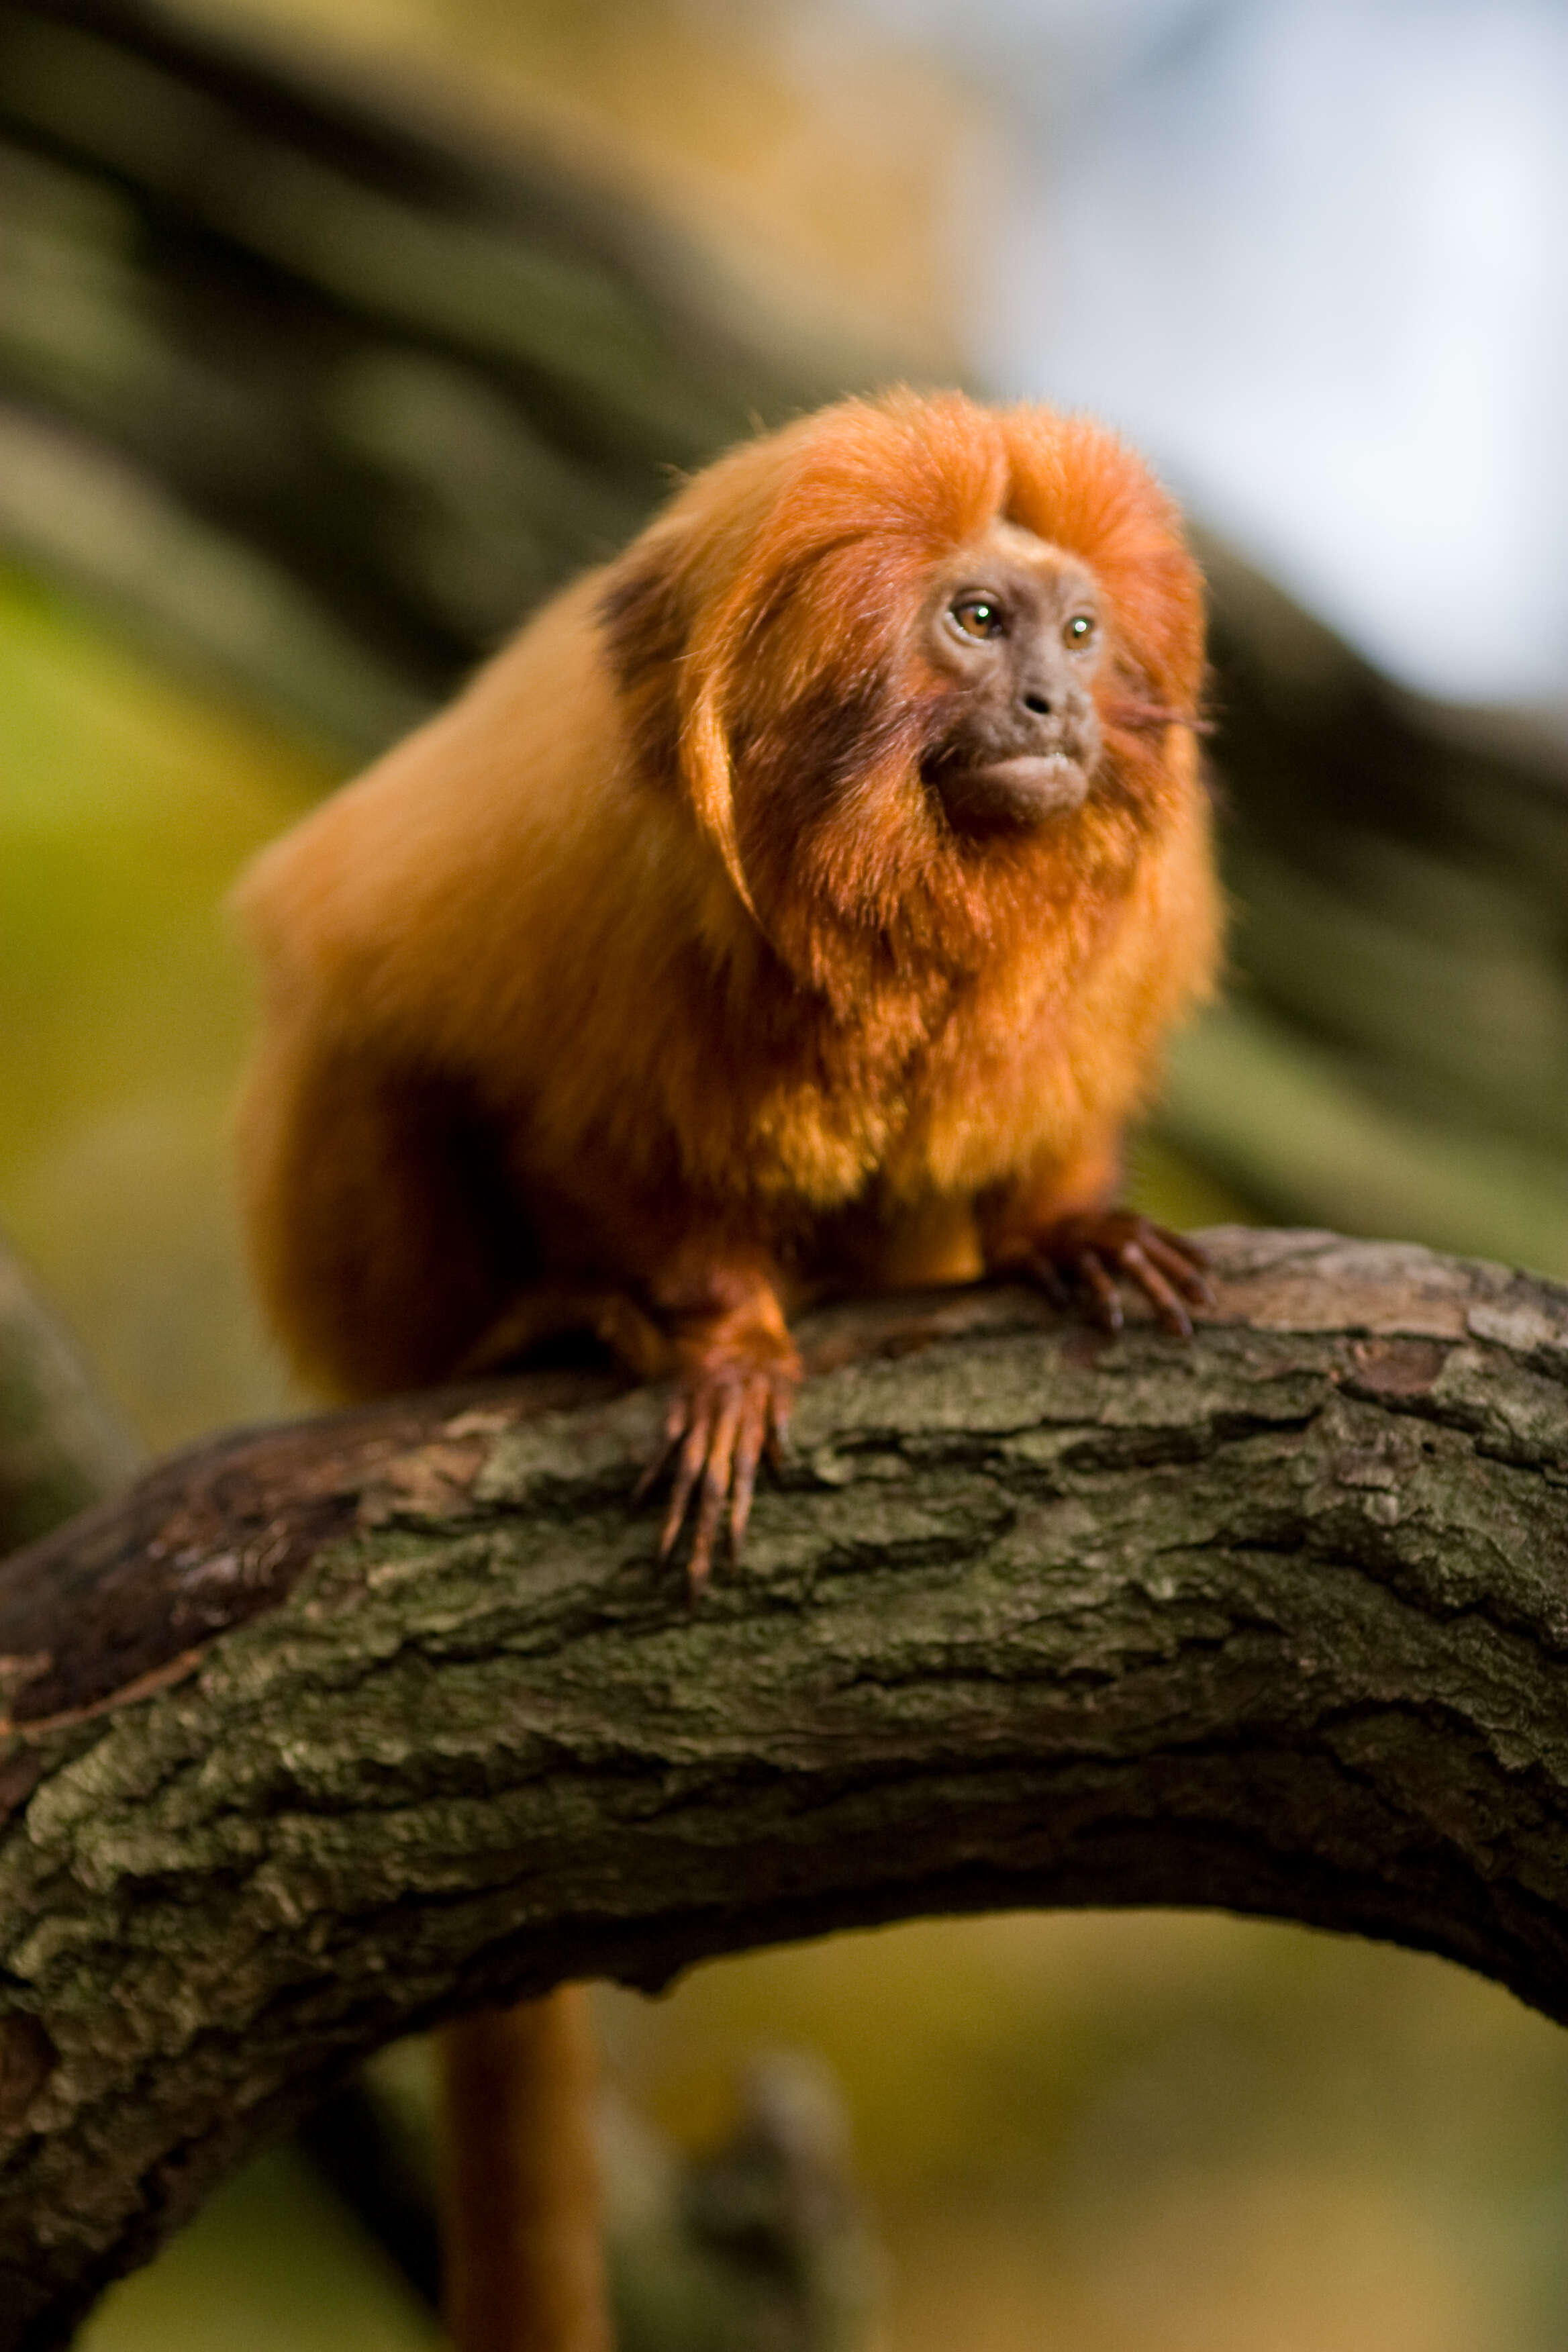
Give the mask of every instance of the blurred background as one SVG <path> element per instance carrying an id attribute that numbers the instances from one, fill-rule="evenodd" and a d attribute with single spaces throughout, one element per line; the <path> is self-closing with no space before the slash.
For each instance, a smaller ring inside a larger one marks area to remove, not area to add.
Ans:
<path id="1" fill-rule="evenodd" d="M 1568 1275 L 1568 7 L 1546 0 L 0 0 L 0 1227 L 79 1339 L 126 1445 L 163 1449 L 221 1424 L 298 1409 L 247 1308 L 229 1198 L 226 1124 L 251 1011 L 221 901 L 244 857 L 440 696 L 556 579 L 628 537 L 671 478 L 757 423 L 897 376 L 1093 408 L 1144 446 L 1194 514 L 1214 591 L 1215 765 L 1237 921 L 1227 1000 L 1184 1039 L 1135 1171 L 1144 1203 L 1179 1223 L 1232 1215 L 1401 1235 Z M 841 2338 L 912 2351 L 1560 2352 L 1568 2343 L 1568 2040 L 1500 1993 L 1436 1962 L 1258 1924 L 1162 1915 L 931 1923 L 704 1969 L 662 2002 L 605 1997 L 616 2084 L 658 2139 L 620 2121 L 627 2198 L 724 2135 L 749 2056 L 774 2044 L 819 2053 L 842 2087 L 878 2240 L 876 2317 Z M 390 2352 L 435 2341 L 419 2295 L 352 2207 L 353 2134 L 265 2155 L 155 2267 L 112 2293 L 83 2336 L 91 2352 Z M 377 2113 L 418 2137 L 425 2062 L 410 2048 L 380 2069 Z M 774 2316 L 747 2342 L 817 2346 Z"/>

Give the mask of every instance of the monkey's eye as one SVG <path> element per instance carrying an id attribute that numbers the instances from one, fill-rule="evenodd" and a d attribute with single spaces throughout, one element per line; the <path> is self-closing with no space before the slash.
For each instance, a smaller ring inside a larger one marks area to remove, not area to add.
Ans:
<path id="1" fill-rule="evenodd" d="M 1096 623 L 1092 615 L 1079 612 L 1070 616 L 1063 625 L 1062 635 L 1064 642 L 1070 649 L 1077 650 L 1089 643 L 1095 635 Z"/>
<path id="2" fill-rule="evenodd" d="M 959 630 L 971 638 L 981 640 L 995 637 L 1005 632 L 1005 614 L 1000 604 L 993 598 L 979 594 L 971 594 L 960 598 L 950 608 L 950 617 Z"/>

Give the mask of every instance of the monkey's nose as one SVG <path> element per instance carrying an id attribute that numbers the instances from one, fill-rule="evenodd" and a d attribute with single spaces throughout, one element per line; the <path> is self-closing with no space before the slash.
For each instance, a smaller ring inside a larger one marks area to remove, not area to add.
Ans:
<path id="1" fill-rule="evenodd" d="M 1037 688 L 1031 688 L 1025 691 L 1021 698 L 1024 709 L 1037 716 L 1050 716 L 1053 709 L 1053 704 L 1048 695 Z"/>

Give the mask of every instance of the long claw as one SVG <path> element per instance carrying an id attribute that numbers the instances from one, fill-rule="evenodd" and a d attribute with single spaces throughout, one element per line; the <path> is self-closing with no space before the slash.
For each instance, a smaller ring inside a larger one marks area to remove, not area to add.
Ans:
<path id="1" fill-rule="evenodd" d="M 1069 1282 L 1088 1291 L 1093 1319 L 1113 1334 L 1124 1328 L 1120 1284 L 1134 1284 L 1151 1304 L 1162 1327 L 1173 1335 L 1191 1339 L 1193 1328 L 1188 1308 L 1213 1305 L 1214 1293 L 1207 1277 L 1208 1258 L 1201 1245 L 1158 1225 L 1135 1212 L 1114 1209 L 1068 1217 L 1039 1234 L 1027 1267 L 1034 1279 L 1058 1302 Z"/>
<path id="2" fill-rule="evenodd" d="M 633 1492 L 633 1507 L 640 1507 L 652 1491 L 668 1466 L 679 1444 L 685 1430 L 687 1415 L 685 1401 L 678 1394 L 671 1401 L 666 1413 L 659 1444 L 639 1476 Z"/>
<path id="3" fill-rule="evenodd" d="M 736 1444 L 732 1474 L 730 1520 L 730 1542 L 731 1557 L 739 1556 L 750 1516 L 757 1471 L 770 1431 L 772 1415 L 769 1399 L 754 1391 L 747 1396 Z"/>
<path id="4" fill-rule="evenodd" d="M 732 1463 L 743 1405 L 743 1393 L 732 1391 L 723 1397 L 711 1421 L 698 1511 L 688 1563 L 689 1597 L 695 1601 L 710 1580 L 714 1547 L 731 1490 Z"/>
<path id="5" fill-rule="evenodd" d="M 1116 1334 L 1123 1328 L 1124 1314 L 1116 1284 L 1093 1248 L 1086 1248 L 1074 1259 L 1074 1269 L 1088 1285 L 1093 1294 L 1095 1316 L 1105 1329 Z"/>
<path id="6" fill-rule="evenodd" d="M 1215 1289 L 1207 1277 L 1210 1262 L 1206 1253 L 1180 1235 L 1168 1234 L 1163 1229 L 1152 1225 L 1139 1238 L 1143 1251 L 1192 1304 L 1203 1306 L 1214 1304 Z"/>
<path id="7" fill-rule="evenodd" d="M 721 1533 L 727 1531 L 731 1558 L 738 1556 L 750 1517 L 759 1465 L 765 1455 L 777 1465 L 781 1444 L 789 1424 L 796 1371 L 725 1363 L 713 1368 L 698 1367 L 678 1384 L 665 1418 L 660 1446 L 637 1482 L 637 1497 L 642 1500 L 673 1462 L 670 1488 L 658 1547 L 660 1562 L 670 1559 L 688 1524 L 691 1529 L 686 1570 L 689 1595 L 694 1603 L 710 1580 Z"/>
<path id="8" fill-rule="evenodd" d="M 675 1548 L 691 1495 L 706 1458 L 712 1407 L 700 1397 L 692 1401 L 675 1470 L 670 1497 L 658 1549 L 660 1561 L 667 1560 Z"/>
<path id="9" fill-rule="evenodd" d="M 1070 1293 L 1060 1269 L 1047 1258 L 1042 1255 L 1034 1260 L 1028 1269 L 1032 1277 L 1055 1307 L 1064 1309 L 1069 1304 Z"/>
<path id="10" fill-rule="evenodd" d="M 689 1604 L 694 1607 L 710 1583 L 713 1553 L 724 1496 L 705 1486 L 687 1561 L 687 1593 Z"/>
<path id="11" fill-rule="evenodd" d="M 1135 1280 L 1151 1302 L 1163 1327 L 1175 1336 L 1191 1339 L 1193 1328 L 1190 1318 L 1175 1289 L 1137 1241 L 1130 1241 L 1120 1253 L 1120 1265 Z"/>
<path id="12" fill-rule="evenodd" d="M 792 1385 L 781 1381 L 770 1382 L 765 1402 L 767 1433 L 767 1455 L 771 1468 L 776 1473 L 782 1470 L 793 1419 L 794 1390 Z"/>

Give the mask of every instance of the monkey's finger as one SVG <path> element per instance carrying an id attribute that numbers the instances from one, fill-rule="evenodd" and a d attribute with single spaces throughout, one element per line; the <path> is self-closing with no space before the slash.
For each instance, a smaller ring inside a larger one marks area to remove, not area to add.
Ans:
<path id="1" fill-rule="evenodd" d="M 793 1382 L 774 1379 L 769 1385 L 766 1402 L 767 1430 L 765 1444 L 766 1456 L 772 1469 L 776 1475 L 782 1471 L 792 1422 L 795 1391 Z"/>
<path id="2" fill-rule="evenodd" d="M 1208 1250 L 1191 1236 L 1162 1226 L 1155 1226 L 1153 1230 L 1163 1245 L 1180 1255 L 1196 1269 L 1206 1273 L 1213 1267 L 1213 1258 Z"/>
<path id="3" fill-rule="evenodd" d="M 694 1602 L 709 1581 L 715 1543 L 731 1491 L 731 1466 L 743 1403 L 742 1391 L 733 1389 L 723 1395 L 712 1418 L 698 1510 L 688 1564 L 688 1595 Z"/>
<path id="4" fill-rule="evenodd" d="M 695 1526 L 687 1563 L 687 1595 L 689 1605 L 696 1606 L 710 1580 L 713 1552 L 724 1496 L 721 1492 L 716 1502 L 712 1498 L 712 1491 L 705 1486 Z"/>
<path id="5" fill-rule="evenodd" d="M 1207 1275 L 1208 1261 L 1205 1254 L 1190 1251 L 1180 1236 L 1170 1234 L 1162 1228 L 1152 1227 L 1138 1237 L 1146 1255 L 1165 1273 L 1191 1303 L 1201 1306 L 1213 1305 L 1215 1294 Z"/>
<path id="6" fill-rule="evenodd" d="M 1191 1320 L 1179 1296 L 1137 1240 L 1126 1242 L 1119 1254 L 1121 1265 L 1150 1300 L 1163 1327 L 1173 1335 L 1190 1339 L 1194 1334 Z"/>
<path id="7" fill-rule="evenodd" d="M 732 1474 L 730 1518 L 730 1545 L 732 1558 L 739 1555 L 750 1517 L 757 1472 L 770 1429 L 770 1401 L 766 1390 L 758 1385 L 748 1391 L 736 1444 Z"/>
<path id="8" fill-rule="evenodd" d="M 687 1424 L 689 1403 L 679 1389 L 673 1395 L 667 1409 L 659 1442 L 637 1480 L 633 1495 L 634 1507 L 641 1505 L 655 1487 L 679 1444 Z"/>
<path id="9" fill-rule="evenodd" d="M 1050 1257 L 1042 1253 L 1030 1260 L 1027 1268 L 1030 1277 L 1045 1294 L 1051 1304 L 1061 1310 L 1070 1306 L 1069 1291 L 1059 1268 Z"/>
<path id="10" fill-rule="evenodd" d="M 1123 1309 L 1114 1279 L 1093 1249 L 1085 1249 L 1074 1259 L 1074 1269 L 1093 1294 L 1093 1308 L 1097 1318 L 1107 1330 L 1117 1334 L 1123 1328 Z"/>
<path id="11" fill-rule="evenodd" d="M 711 1406 L 705 1398 L 689 1400 L 689 1417 L 675 1470 L 670 1496 L 658 1553 L 661 1561 L 668 1560 L 679 1537 L 692 1491 L 707 1457 Z"/>

